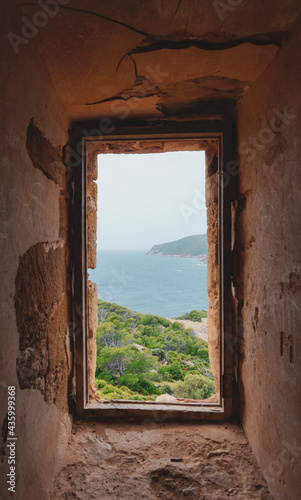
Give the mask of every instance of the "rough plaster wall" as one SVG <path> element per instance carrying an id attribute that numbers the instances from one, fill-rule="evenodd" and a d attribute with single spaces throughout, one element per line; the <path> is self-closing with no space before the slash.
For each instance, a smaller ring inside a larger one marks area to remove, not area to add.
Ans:
<path id="1" fill-rule="evenodd" d="M 301 71 L 300 60 L 301 32 L 298 28 L 265 73 L 248 92 L 238 106 L 238 141 L 240 152 L 240 197 L 237 229 L 239 245 L 238 258 L 240 265 L 236 279 L 239 317 L 239 343 L 240 409 L 243 426 L 274 497 L 283 500 L 296 500 L 300 498 L 301 442 L 300 424 L 301 410 L 300 402 L 301 326 L 300 304 L 301 286 L 301 264 L 300 259 L 301 237 L 301 199 L 300 195 L 301 175 L 300 155 L 301 101 L 300 97 Z"/>
<path id="2" fill-rule="evenodd" d="M 20 258 L 16 281 L 15 306 L 16 310 L 17 326 L 20 336 L 17 363 L 17 372 L 19 384 L 21 389 L 37 388 L 43 394 L 46 402 L 55 403 L 64 411 L 68 410 L 66 394 L 68 393 L 68 366 L 66 354 L 68 344 L 66 337 L 70 334 L 68 326 L 70 322 L 68 303 L 68 296 L 66 292 L 67 276 L 67 270 L 65 254 L 65 245 L 62 239 L 52 243 L 38 243 L 32 247 Z"/>
<path id="3" fill-rule="evenodd" d="M 27 258 L 32 258 L 31 278 L 37 282 L 31 286 L 37 286 L 38 276 L 42 277 L 44 272 L 34 271 L 34 252 L 38 252 L 44 266 L 48 266 L 54 285 L 59 285 L 53 264 L 55 257 L 62 266 L 61 259 L 68 258 L 65 242 L 66 202 L 65 189 L 35 165 L 26 148 L 28 126 L 33 117 L 50 142 L 60 154 L 67 139 L 68 123 L 61 104 L 54 91 L 50 78 L 36 49 L 34 39 L 20 46 L 20 54 L 15 54 L 5 35 L 10 31 L 20 33 L 22 23 L 16 25 L 10 21 L 12 4 L 4 2 L 1 18 L 1 54 L 1 118 L 0 126 L 1 148 L 1 191 L 0 195 L 1 211 L 1 335 L 1 390 L 0 422 L 2 427 L 7 410 L 7 386 L 14 385 L 16 389 L 17 469 L 15 499 L 47 498 L 61 457 L 69 438 L 71 425 L 67 409 L 67 393 L 63 394 L 66 386 L 65 381 L 59 397 L 60 405 L 50 404 L 58 395 L 50 395 L 50 403 L 35 385 L 21 390 L 17 374 L 17 362 L 20 346 L 20 335 L 25 341 L 27 329 L 18 326 L 14 299 L 16 292 L 15 282 L 18 271 Z M 5 441 L 1 448 L 1 490 L 6 496 L 7 449 Z M 47 293 L 51 290 L 52 284 L 43 298 L 50 308 L 53 304 Z M 29 307 L 30 298 L 25 288 L 22 296 Z M 65 336 L 66 318 L 61 317 L 61 328 Z M 64 349 L 60 361 L 67 361 L 67 354 Z"/>

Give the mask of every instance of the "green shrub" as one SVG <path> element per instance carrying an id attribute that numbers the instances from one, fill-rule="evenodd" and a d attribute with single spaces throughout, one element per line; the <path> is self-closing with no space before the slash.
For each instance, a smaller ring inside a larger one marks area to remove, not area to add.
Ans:
<path id="1" fill-rule="evenodd" d="M 180 363 L 177 361 L 175 361 L 171 363 L 167 368 L 168 374 L 169 372 L 173 380 L 182 380 L 184 374 Z"/>
<path id="2" fill-rule="evenodd" d="M 176 384 L 174 392 L 175 397 L 178 397 L 192 399 L 206 399 L 215 393 L 215 388 L 213 380 L 203 375 L 195 375 L 189 374 L 185 376 L 184 381 L 181 381 Z"/>
<path id="3" fill-rule="evenodd" d="M 160 325 L 167 327 L 171 324 L 167 319 L 156 315 L 146 314 L 145 315 L 141 315 L 141 316 L 138 321 L 138 324 L 155 326 Z"/>
<path id="4" fill-rule="evenodd" d="M 192 310 L 191 312 L 183 314 L 184 315 L 174 318 L 180 320 L 190 320 L 196 322 L 201 322 L 202 318 L 207 318 L 207 311 L 203 310 L 199 311 L 200 310 Z"/>
<path id="5" fill-rule="evenodd" d="M 209 358 L 208 347 L 206 348 L 202 348 L 198 349 L 197 353 L 198 357 L 204 360 L 209 360 Z"/>
<path id="6" fill-rule="evenodd" d="M 118 379 L 118 385 L 123 386 L 125 386 L 131 390 L 134 391 L 136 390 L 138 382 L 138 378 L 135 374 L 129 373 L 123 376 Z"/>
<path id="7" fill-rule="evenodd" d="M 106 387 L 107 383 L 105 380 L 100 379 L 96 379 L 95 382 L 95 387 L 98 389 L 104 389 L 102 388 Z"/>
<path id="8" fill-rule="evenodd" d="M 172 330 L 177 331 L 183 331 L 185 330 L 185 326 L 181 323 L 177 322 L 173 322 L 175 323 L 172 323 Z"/>
<path id="9" fill-rule="evenodd" d="M 152 350 L 152 354 L 153 356 L 157 356 L 158 357 L 160 362 L 164 361 L 166 359 L 166 355 L 163 349 L 155 348 L 153 349 Z"/>
<path id="10" fill-rule="evenodd" d="M 162 394 L 166 394 L 166 393 L 171 395 L 172 393 L 173 395 L 173 392 L 169 384 L 166 383 L 162 385 L 160 389 Z"/>

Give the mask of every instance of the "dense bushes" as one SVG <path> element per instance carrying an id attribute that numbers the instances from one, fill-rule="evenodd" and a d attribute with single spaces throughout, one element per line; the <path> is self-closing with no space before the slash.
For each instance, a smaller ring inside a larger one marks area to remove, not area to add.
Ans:
<path id="1" fill-rule="evenodd" d="M 98 311 L 99 325 L 97 331 L 97 353 L 96 386 L 99 396 L 105 399 L 156 399 L 157 395 L 166 393 L 181 397 L 202 399 L 198 394 L 206 394 L 205 398 L 214 393 L 214 385 L 210 370 L 207 342 L 192 335 L 190 330 L 185 330 L 183 324 L 178 322 L 172 323 L 165 318 L 150 314 L 144 315 L 129 310 L 121 306 L 98 300 Z M 192 311 L 194 318 L 205 311 Z M 195 396 L 186 396 L 193 393 Z"/>
<path id="2" fill-rule="evenodd" d="M 174 319 L 183 320 L 190 320 L 196 322 L 201 322 L 202 318 L 207 318 L 207 311 L 203 310 L 200 311 L 196 310 L 192 310 L 192 311 L 176 318 Z"/>
<path id="3" fill-rule="evenodd" d="M 203 375 L 195 375 L 189 374 L 185 376 L 184 382 L 180 381 L 174 387 L 174 396 L 177 397 L 192 399 L 205 399 L 211 396 L 214 392 L 214 384 L 213 380 Z"/>

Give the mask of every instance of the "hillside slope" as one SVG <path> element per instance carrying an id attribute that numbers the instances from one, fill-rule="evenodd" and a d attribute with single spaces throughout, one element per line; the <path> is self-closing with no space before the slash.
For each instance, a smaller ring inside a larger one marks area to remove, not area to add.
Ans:
<path id="1" fill-rule="evenodd" d="M 186 398 L 196 400 L 202 400 L 211 397 L 215 391 L 214 383 L 209 360 L 208 344 L 197 329 L 202 324 L 191 321 L 187 329 L 186 322 L 171 320 L 155 315 L 136 312 L 116 304 L 103 301 L 98 299 L 98 326 L 96 334 L 97 352 L 96 378 L 95 382 L 98 396 L 106 400 L 115 399 L 138 400 L 142 401 L 155 400 L 159 397 L 168 395 L 174 398 Z"/>
<path id="2" fill-rule="evenodd" d="M 206 233 L 201 235 L 194 235 L 182 238 L 178 240 L 158 245 L 154 245 L 147 253 L 147 255 L 172 256 L 179 257 L 190 257 L 199 258 L 204 261 L 207 255 L 207 237 Z"/>

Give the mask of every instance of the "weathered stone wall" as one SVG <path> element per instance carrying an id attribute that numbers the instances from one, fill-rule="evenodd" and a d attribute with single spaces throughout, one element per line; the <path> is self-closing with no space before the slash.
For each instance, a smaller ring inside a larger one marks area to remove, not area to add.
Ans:
<path id="1" fill-rule="evenodd" d="M 220 390 L 220 366 L 219 359 L 220 355 L 219 316 L 219 279 L 218 256 L 218 189 L 218 142 L 211 140 L 206 151 L 206 196 L 207 218 L 207 238 L 208 244 L 207 267 L 208 312 L 208 346 L 211 369 L 214 377 L 215 387 L 217 397 L 219 396 Z"/>
<path id="2" fill-rule="evenodd" d="M 97 264 L 97 186 L 96 182 L 98 175 L 97 154 L 91 151 L 88 155 L 87 176 L 87 265 L 88 269 L 95 269 Z M 97 288 L 96 284 L 88 279 L 88 374 L 89 394 L 92 398 L 96 394 L 95 383 L 95 377 L 97 353 L 96 338 L 96 332 L 98 324 Z"/>
<path id="3" fill-rule="evenodd" d="M 96 165 L 96 169 L 89 166 L 93 163 L 91 161 L 88 166 L 87 179 L 87 220 L 88 224 L 87 245 L 87 267 L 92 269 L 96 269 L 97 249 L 97 184 L 93 181 L 97 180 L 97 162 Z"/>
<path id="4" fill-rule="evenodd" d="M 88 339 L 88 369 L 89 391 L 89 395 L 93 397 L 96 393 L 95 384 L 95 376 L 97 356 L 96 336 L 96 332 L 98 324 L 98 317 L 97 294 L 97 285 L 88 279 L 88 304 L 89 316 Z"/>
<path id="5" fill-rule="evenodd" d="M 247 436 L 275 499 L 288 500 L 300 498 L 301 442 L 300 424 L 301 410 L 300 402 L 301 344 L 300 340 L 301 322 L 300 306 L 301 292 L 301 263 L 300 259 L 301 239 L 301 167 L 300 163 L 301 145 L 300 139 L 301 113 L 300 27 L 283 46 L 279 54 L 263 75 L 246 94 L 237 107 L 240 172 L 240 197 L 237 226 L 238 247 L 237 258 L 239 265 L 236 275 L 236 288 L 238 303 L 238 346 L 239 354 L 238 377 L 240 381 L 240 411 L 243 424 Z"/>
<path id="6" fill-rule="evenodd" d="M 6 35 L 10 32 L 21 33 L 22 24 L 19 16 L 15 16 L 16 22 L 11 22 L 12 4 L 7 4 L 1 11 L 1 98 L 0 102 L 1 172 L 0 196 L 1 212 L 1 325 L 0 424 L 3 429 L 1 444 L 0 475 L 0 487 L 3 497 L 7 499 L 8 448 L 5 439 L 8 386 L 16 386 L 16 488 L 15 499 L 24 500 L 49 497 L 49 492 L 70 434 L 71 424 L 68 412 L 68 384 L 72 361 L 69 344 L 70 308 L 70 283 L 69 274 L 70 252 L 67 242 L 69 218 L 70 196 L 65 168 L 62 159 L 62 149 L 68 138 L 68 121 L 33 39 L 19 45 L 19 53 L 15 53 Z"/>

